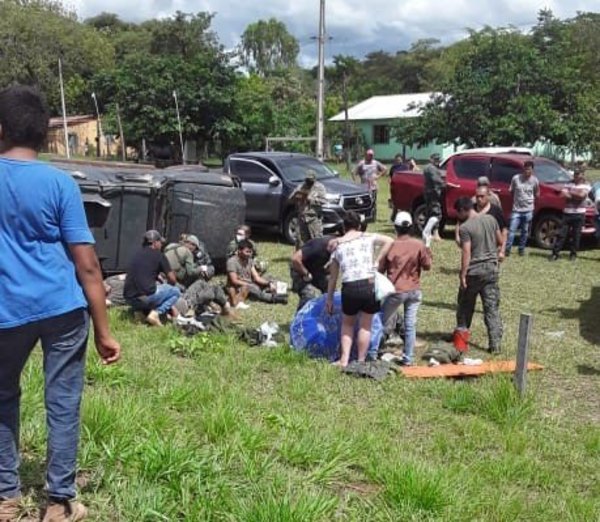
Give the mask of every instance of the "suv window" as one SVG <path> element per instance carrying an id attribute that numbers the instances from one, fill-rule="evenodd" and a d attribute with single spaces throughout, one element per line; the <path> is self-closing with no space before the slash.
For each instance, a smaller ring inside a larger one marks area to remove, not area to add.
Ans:
<path id="1" fill-rule="evenodd" d="M 534 174 L 540 182 L 552 184 L 553 183 L 567 183 L 571 181 L 571 177 L 569 173 L 559 165 L 551 160 L 541 159 L 536 159 L 534 162 Z"/>
<path id="2" fill-rule="evenodd" d="M 489 161 L 490 162 L 489 158 L 458 157 L 454 159 L 453 164 L 455 173 L 458 178 L 476 180 L 481 176 L 488 176 Z"/>
<path id="3" fill-rule="evenodd" d="M 231 169 L 232 173 L 240 178 L 243 183 L 268 183 L 271 173 L 264 167 L 251 161 L 237 160 L 233 159 L 231 162 Z"/>
<path id="4" fill-rule="evenodd" d="M 491 175 L 491 181 L 506 184 L 510 184 L 514 176 L 522 172 L 522 168 L 520 165 L 504 160 L 494 160 L 492 164 Z"/>

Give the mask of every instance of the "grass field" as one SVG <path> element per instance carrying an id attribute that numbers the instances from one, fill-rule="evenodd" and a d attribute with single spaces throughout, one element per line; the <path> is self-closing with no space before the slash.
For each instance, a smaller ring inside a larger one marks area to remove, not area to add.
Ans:
<path id="1" fill-rule="evenodd" d="M 508 376 L 466 381 L 410 382 L 394 376 L 381 383 L 345 377 L 330 365 L 295 354 L 287 348 L 250 348 L 227 337 L 210 336 L 184 340 L 168 327 L 159 330 L 133 324 L 124 312 L 111 310 L 111 323 L 123 347 L 123 362 L 105 369 L 90 352 L 84 404 L 80 464 L 81 496 L 97 521 L 233 521 L 258 522 L 475 520 L 480 521 L 600 521 L 600 287 L 600 250 L 584 250 L 575 264 L 563 259 L 551 265 L 542 251 L 529 249 L 526 258 L 512 257 L 501 268 L 502 314 L 505 326 L 504 356 L 515 358 L 519 312 L 535 315 L 530 358 L 546 366 L 543 372 L 530 375 L 527 398 L 518 399 Z M 434 245 L 434 268 L 423 279 L 424 302 L 419 315 L 418 336 L 432 341 L 453 330 L 459 254 L 451 239 Z M 25 370 L 22 416 L 23 481 L 32 514 L 42 496 L 45 445 L 41 360 L 38 352 Z M 269 272 L 287 281 L 290 248 L 271 233 L 256 234 L 262 258 L 270 259 Z M 288 326 L 297 302 L 294 296 L 287 307 L 255 304 L 244 315 L 245 323 L 257 326 L 266 319 Z M 381 193 L 377 230 L 390 234 L 385 193 Z M 485 346 L 485 331 L 479 306 L 474 321 L 474 345 Z M 486 353 L 473 348 L 473 356 L 486 358 Z M 184 351 L 189 357 L 175 356 L 173 351 Z"/>

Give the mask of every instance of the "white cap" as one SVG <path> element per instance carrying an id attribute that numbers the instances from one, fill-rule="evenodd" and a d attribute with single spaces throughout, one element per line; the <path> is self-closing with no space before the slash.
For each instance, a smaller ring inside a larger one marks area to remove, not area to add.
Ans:
<path id="1" fill-rule="evenodd" d="M 401 211 L 397 213 L 394 221 L 394 225 L 398 227 L 404 227 L 411 226 L 413 223 L 412 218 L 410 213 L 405 211 Z"/>

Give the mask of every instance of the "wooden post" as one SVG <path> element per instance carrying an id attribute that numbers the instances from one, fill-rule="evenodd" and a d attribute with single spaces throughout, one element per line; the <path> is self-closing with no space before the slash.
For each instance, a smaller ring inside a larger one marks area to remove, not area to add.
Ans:
<path id="1" fill-rule="evenodd" d="M 520 319 L 518 341 L 518 346 L 515 375 L 514 379 L 516 388 L 521 396 L 525 395 L 526 388 L 527 368 L 528 352 L 530 340 L 533 321 L 533 318 L 531 314 L 521 314 Z"/>

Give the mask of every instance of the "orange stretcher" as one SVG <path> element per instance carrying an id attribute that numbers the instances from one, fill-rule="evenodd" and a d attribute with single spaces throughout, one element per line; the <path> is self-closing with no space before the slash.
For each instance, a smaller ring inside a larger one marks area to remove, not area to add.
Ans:
<path id="1" fill-rule="evenodd" d="M 516 366 L 516 361 L 484 361 L 482 364 L 473 366 L 461 364 L 446 364 L 431 367 L 427 366 L 422 366 L 402 367 L 397 370 L 402 374 L 408 378 L 422 379 L 433 378 L 452 378 L 475 377 L 492 373 L 514 373 Z M 535 363 L 528 363 L 527 366 L 528 371 L 538 371 L 543 369 L 543 366 Z"/>

